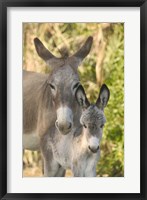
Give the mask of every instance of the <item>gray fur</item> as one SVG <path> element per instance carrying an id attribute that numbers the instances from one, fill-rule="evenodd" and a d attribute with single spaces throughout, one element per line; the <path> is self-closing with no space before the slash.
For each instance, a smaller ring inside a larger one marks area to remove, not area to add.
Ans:
<path id="1" fill-rule="evenodd" d="M 73 173 L 73 176 L 78 177 L 88 177 L 88 176 L 92 177 L 96 176 L 96 165 L 99 159 L 100 155 L 100 151 L 99 147 L 102 136 L 103 125 L 104 125 L 106 121 L 104 113 L 102 108 L 98 108 L 98 105 L 93 105 L 89 103 L 86 96 L 82 86 L 79 86 L 76 93 L 77 100 L 82 108 L 82 112 L 81 116 L 79 120 L 81 124 L 73 129 L 71 131 L 68 135 L 61 135 L 54 126 L 50 131 L 50 136 L 48 132 L 41 142 L 46 144 L 42 150 L 45 156 L 45 160 L 47 160 L 45 167 L 45 176 L 64 176 L 65 170 L 67 169 L 71 169 Z M 108 101 L 110 93 L 107 87 L 104 85 L 101 87 L 105 87 L 105 91 L 108 95 L 106 100 Z M 103 98 L 106 95 L 101 90 L 99 97 Z M 81 105 L 81 99 L 83 103 Z M 94 142 L 91 145 L 91 141 Z M 95 144 L 98 146 L 93 146 Z M 103 102 L 98 102 L 101 103 Z"/>
<path id="2" fill-rule="evenodd" d="M 53 126 L 55 129 L 55 122 L 58 122 L 58 128 L 61 134 L 68 134 L 74 127 L 79 125 L 78 119 L 80 114 L 79 110 L 79 106 L 75 98 L 74 99 L 75 92 L 79 84 L 79 78 L 77 70 L 78 66 L 82 60 L 86 57 L 90 50 L 92 43 L 92 39 L 93 38 L 89 37 L 81 49 L 77 53 L 72 56 L 65 59 L 61 58 L 57 58 L 47 50 L 39 39 L 37 38 L 34 39 L 36 50 L 39 56 L 48 64 L 51 69 L 51 73 L 49 75 L 26 71 L 23 72 L 23 136 L 24 140 L 23 149 L 36 150 L 40 147 L 40 142 L 42 138 L 46 133 L 50 132 L 50 130 Z M 69 113 L 61 113 L 61 117 L 62 115 L 64 120 L 58 121 L 56 111 L 63 106 L 64 110 L 71 110 L 70 116 L 66 115 Z"/>

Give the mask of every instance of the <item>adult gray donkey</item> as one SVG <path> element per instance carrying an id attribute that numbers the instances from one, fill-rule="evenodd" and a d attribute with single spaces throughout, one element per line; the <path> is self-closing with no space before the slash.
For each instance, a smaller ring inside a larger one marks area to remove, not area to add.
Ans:
<path id="1" fill-rule="evenodd" d="M 33 72 L 25 71 L 23 73 L 23 148 L 30 150 L 37 150 L 41 148 L 41 141 L 46 133 L 50 133 L 50 127 L 55 126 L 60 133 L 65 135 L 69 133 L 74 127 L 78 127 L 80 122 L 79 121 L 79 106 L 75 98 L 75 93 L 80 83 L 79 82 L 78 67 L 82 61 L 88 54 L 91 48 L 92 42 L 93 41 L 92 37 L 88 37 L 88 38 L 82 47 L 73 55 L 69 57 L 65 58 L 57 58 L 50 52 L 46 48 L 38 38 L 34 38 L 34 43 L 38 54 L 48 65 L 51 69 L 51 74 L 41 74 Z"/>

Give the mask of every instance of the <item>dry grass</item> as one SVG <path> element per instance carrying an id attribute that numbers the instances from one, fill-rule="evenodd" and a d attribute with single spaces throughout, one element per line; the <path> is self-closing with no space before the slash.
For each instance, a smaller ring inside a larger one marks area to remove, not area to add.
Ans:
<path id="1" fill-rule="evenodd" d="M 23 171 L 23 177 L 42 177 L 43 176 L 42 171 L 40 167 L 26 167 Z M 68 171 L 67 169 L 65 177 L 72 177 L 72 173 L 69 169 Z"/>

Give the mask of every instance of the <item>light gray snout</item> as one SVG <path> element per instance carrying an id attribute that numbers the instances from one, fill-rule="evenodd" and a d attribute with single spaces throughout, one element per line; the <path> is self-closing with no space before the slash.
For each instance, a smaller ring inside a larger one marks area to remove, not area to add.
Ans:
<path id="1" fill-rule="evenodd" d="M 71 122 L 61 123 L 57 121 L 55 123 L 57 129 L 63 134 L 67 134 L 71 131 L 72 127 L 72 123 Z"/>
<path id="2" fill-rule="evenodd" d="M 73 117 L 71 109 L 67 107 L 60 107 L 57 111 L 57 119 L 55 123 L 56 127 L 60 133 L 65 135 L 66 134 L 67 134 L 71 131 L 73 123 Z"/>
<path id="3" fill-rule="evenodd" d="M 96 137 L 91 137 L 89 141 L 89 143 L 88 147 L 91 152 L 96 153 L 99 149 L 99 139 Z"/>

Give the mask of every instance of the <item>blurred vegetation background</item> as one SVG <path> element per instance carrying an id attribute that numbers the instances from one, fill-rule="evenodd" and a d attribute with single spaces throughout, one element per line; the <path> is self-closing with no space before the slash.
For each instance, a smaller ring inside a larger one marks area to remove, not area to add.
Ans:
<path id="1" fill-rule="evenodd" d="M 44 61 L 40 59 L 36 52 L 33 41 L 35 37 L 38 37 L 44 44 L 54 55 L 59 57 L 63 56 L 70 55 L 77 51 L 87 38 L 89 36 L 93 36 L 93 44 L 90 52 L 79 68 L 80 79 L 83 86 L 90 101 L 94 103 L 97 98 L 99 89 L 102 83 L 106 83 L 110 90 L 110 99 L 108 105 L 105 110 L 105 114 L 108 122 L 105 124 L 101 146 L 101 158 L 97 165 L 97 176 L 119 177 L 124 176 L 124 24 L 120 23 L 23 23 L 23 68 L 30 71 L 35 71 L 41 73 L 49 73 L 49 70 Z M 23 176 L 42 176 L 41 165 L 41 156 L 39 152 L 25 151 L 23 158 Z M 70 172 L 66 174 L 70 177 Z"/>

